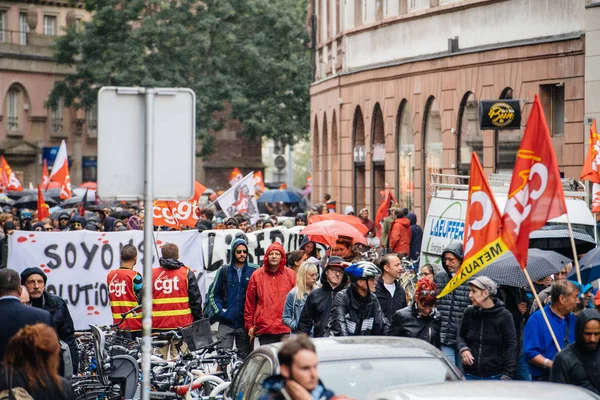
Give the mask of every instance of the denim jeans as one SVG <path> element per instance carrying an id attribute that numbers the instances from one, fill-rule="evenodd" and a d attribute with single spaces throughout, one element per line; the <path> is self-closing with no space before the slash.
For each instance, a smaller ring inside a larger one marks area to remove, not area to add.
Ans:
<path id="1" fill-rule="evenodd" d="M 488 377 L 480 377 L 468 374 L 465 374 L 465 379 L 468 380 L 500 380 L 502 376 L 501 374 Z"/>
<path id="2" fill-rule="evenodd" d="M 529 367 L 529 365 L 525 359 L 525 358 L 522 352 L 518 360 L 517 361 L 517 367 L 515 373 L 514 380 L 527 381 L 531 381 L 532 379 Z"/>
<path id="3" fill-rule="evenodd" d="M 462 362 L 460 356 L 454 346 L 451 346 L 441 345 L 441 350 L 443 354 L 447 357 L 450 362 L 454 364 L 457 368 L 462 369 Z"/>

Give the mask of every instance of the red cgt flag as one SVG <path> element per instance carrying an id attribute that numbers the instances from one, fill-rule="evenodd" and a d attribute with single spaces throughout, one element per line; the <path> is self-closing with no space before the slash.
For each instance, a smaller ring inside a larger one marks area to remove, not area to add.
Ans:
<path id="1" fill-rule="evenodd" d="M 1 179 L 2 183 L 1 185 L 8 191 L 21 191 L 23 190 L 22 186 L 20 182 L 12 170 L 10 166 L 4 157 L 5 156 L 0 156 Z"/>
<path id="2" fill-rule="evenodd" d="M 597 132 L 596 125 L 596 120 L 594 117 L 590 130 L 590 138 L 588 144 L 588 150 L 585 162 L 584 163 L 581 174 L 580 179 L 592 182 L 592 212 L 595 213 L 600 212 L 600 174 L 599 170 L 600 166 L 600 137 Z"/>
<path id="3" fill-rule="evenodd" d="M 49 177 L 50 181 L 57 182 L 61 185 L 60 198 L 64 200 L 72 197 L 72 193 L 68 161 L 66 144 L 63 139 L 60 146 L 53 166 L 52 171 Z"/>
<path id="4" fill-rule="evenodd" d="M 50 217 L 49 208 L 45 201 L 40 185 L 37 186 L 38 191 L 37 212 L 37 217 L 38 221 L 40 221 L 44 218 Z"/>
<path id="5" fill-rule="evenodd" d="M 504 214 L 502 218 L 503 227 L 502 238 L 519 262 L 523 270 L 526 266 L 530 232 L 542 228 L 548 220 L 558 217 L 566 213 L 566 207 L 563 190 L 556 157 L 540 101 L 536 94 L 517 156 Z"/>
<path id="6" fill-rule="evenodd" d="M 44 159 L 43 162 L 42 178 L 42 182 L 41 183 L 43 187 L 47 189 L 50 182 L 50 178 L 46 159 Z"/>
<path id="7" fill-rule="evenodd" d="M 377 229 L 377 236 L 381 238 L 382 230 L 382 222 L 385 217 L 387 217 L 389 208 L 390 208 L 391 204 L 395 203 L 395 199 L 393 194 L 388 184 L 386 182 L 385 187 L 385 191 L 383 192 L 383 196 L 382 201 L 376 213 L 375 221 Z"/>

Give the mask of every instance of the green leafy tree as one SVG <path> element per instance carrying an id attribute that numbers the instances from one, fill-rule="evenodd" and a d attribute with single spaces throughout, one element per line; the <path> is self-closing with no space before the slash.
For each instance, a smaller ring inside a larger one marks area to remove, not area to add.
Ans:
<path id="1" fill-rule="evenodd" d="M 307 47 L 308 39 L 304 26 L 305 16 L 305 2 L 300 0 L 85 0 L 85 8 L 92 13 L 92 18 L 80 31 L 71 26 L 55 43 L 56 63 L 75 66 L 76 72 L 55 84 L 48 101 L 48 107 L 55 107 L 61 99 L 66 106 L 88 109 L 96 103 L 98 89 L 103 86 L 190 87 L 195 91 L 197 99 L 197 133 L 202 142 L 202 156 L 213 151 L 210 132 L 223 128 L 223 117 L 215 117 L 228 101 L 233 109 L 228 117 L 237 119 L 242 123 L 244 135 L 250 138 L 264 137 L 278 139 L 286 143 L 294 143 L 308 136 L 309 118 L 310 55 Z"/>

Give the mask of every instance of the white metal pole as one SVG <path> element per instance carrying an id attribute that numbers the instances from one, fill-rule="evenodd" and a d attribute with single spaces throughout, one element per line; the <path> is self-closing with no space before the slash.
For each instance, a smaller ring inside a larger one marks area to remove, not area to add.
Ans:
<path id="1" fill-rule="evenodd" d="M 290 188 L 294 186 L 293 184 L 294 176 L 293 153 L 293 146 L 292 144 L 288 144 L 288 152 L 287 150 L 288 156 L 287 155 L 288 161 L 288 165 L 287 184 L 288 188 Z"/>
<path id="2" fill-rule="evenodd" d="M 148 88 L 145 92 L 145 177 L 144 202 L 146 211 L 149 217 L 144 220 L 144 253 L 143 278 L 144 282 L 143 289 L 143 317 L 142 321 L 143 329 L 142 362 L 142 400 L 150 400 L 150 371 L 152 316 L 152 275 L 153 253 L 153 220 L 151 213 L 154 197 L 153 167 L 154 147 L 154 119 L 155 89 Z"/>

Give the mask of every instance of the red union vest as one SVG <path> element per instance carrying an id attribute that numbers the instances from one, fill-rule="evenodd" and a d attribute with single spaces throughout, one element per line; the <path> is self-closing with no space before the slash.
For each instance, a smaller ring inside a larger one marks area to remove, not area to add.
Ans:
<path id="1" fill-rule="evenodd" d="M 139 305 L 138 301 L 133 289 L 133 281 L 137 274 L 137 271 L 126 269 L 119 269 L 117 270 L 111 270 L 108 274 L 106 279 L 109 290 L 109 298 L 114 324 L 118 323 L 123 319 L 120 315 Z M 142 314 L 135 316 L 128 315 L 125 321 L 120 325 L 119 329 L 126 331 L 142 331 Z"/>
<path id="2" fill-rule="evenodd" d="M 177 269 L 168 269 L 160 267 L 153 269 L 153 277 L 152 281 L 153 295 L 153 302 L 152 321 L 153 329 L 165 329 L 169 330 L 189 326 L 194 321 L 189 303 L 188 290 L 188 267 L 181 267 Z"/>

